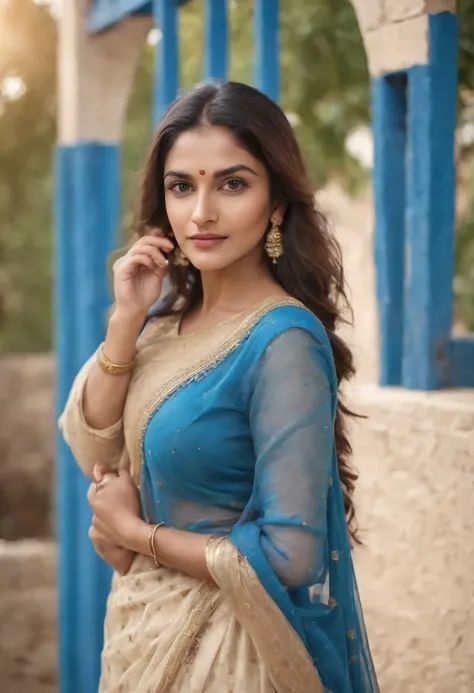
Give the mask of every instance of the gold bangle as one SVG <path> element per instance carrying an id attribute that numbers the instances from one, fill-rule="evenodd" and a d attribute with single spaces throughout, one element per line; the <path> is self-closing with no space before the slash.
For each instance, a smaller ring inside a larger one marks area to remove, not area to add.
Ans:
<path id="1" fill-rule="evenodd" d="M 96 359 L 98 364 L 103 371 L 108 374 L 113 375 L 120 375 L 128 373 L 134 369 L 135 363 L 135 358 L 133 361 L 126 364 L 115 364 L 105 355 L 104 350 L 104 344 L 102 343 L 99 347 L 96 354 Z"/>
<path id="2" fill-rule="evenodd" d="M 148 538 L 147 540 L 149 553 L 150 557 L 152 557 L 155 564 L 156 568 L 160 568 L 161 564 L 157 558 L 156 551 L 154 543 L 155 536 L 157 531 L 160 527 L 164 526 L 163 522 L 150 526 L 148 534 Z"/>

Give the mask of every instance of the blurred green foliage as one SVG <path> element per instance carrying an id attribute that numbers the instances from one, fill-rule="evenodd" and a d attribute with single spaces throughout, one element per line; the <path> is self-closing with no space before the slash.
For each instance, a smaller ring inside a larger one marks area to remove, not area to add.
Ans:
<path id="1" fill-rule="evenodd" d="M 0 64 L 0 351 L 44 351 L 51 348 L 52 323 L 53 231 L 52 209 L 54 198 L 53 164 L 56 109 L 56 25 L 46 7 L 29 0 L 5 0 L 0 5 L 0 24 L 2 28 Z M 328 179 L 337 180 L 352 191 L 367 183 L 367 174 L 345 149 L 346 138 L 353 129 L 369 122 L 369 82 L 365 54 L 355 15 L 349 0 L 281 0 L 281 20 L 282 104 L 286 112 L 292 114 L 297 135 L 309 164 L 315 186 L 323 185 Z M 137 198 L 140 173 L 152 133 L 151 113 L 154 49 L 145 44 L 129 104 L 122 151 L 122 175 L 123 215 L 120 235 L 127 236 L 133 224 L 133 207 Z M 202 27 L 203 1 L 193 0 L 180 12 L 181 62 L 181 82 L 184 88 L 200 80 L 202 73 L 203 35 Z M 252 83 L 252 0 L 230 0 L 231 79 Z M 456 290 L 460 292 L 459 309 L 466 324 L 474 325 L 474 204 L 462 221 L 458 237 Z M 467 105 L 473 94 L 474 56 L 474 0 L 461 2 L 460 73 L 462 115 L 474 122 Z M 16 99 L 1 89 L 7 79 L 21 77 L 25 88 L 23 96 Z M 471 156 L 470 147 L 462 147 L 459 155 L 463 161 Z"/>

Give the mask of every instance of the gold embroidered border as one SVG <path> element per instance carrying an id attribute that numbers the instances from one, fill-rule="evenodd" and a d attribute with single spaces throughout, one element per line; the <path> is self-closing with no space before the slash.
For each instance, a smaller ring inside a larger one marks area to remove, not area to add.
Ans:
<path id="1" fill-rule="evenodd" d="M 318 673 L 303 642 L 279 608 L 264 588 L 249 562 L 238 550 L 227 537 L 212 536 L 206 546 L 206 559 L 208 568 L 222 592 L 224 598 L 230 602 L 233 614 L 249 635 L 260 658 L 264 664 L 272 684 L 277 693 L 324 693 L 324 688 Z"/>
<path id="2" fill-rule="evenodd" d="M 150 420 L 159 407 L 173 394 L 179 389 L 218 365 L 237 347 L 253 328 L 267 313 L 276 308 L 290 306 L 300 307 L 308 310 L 299 300 L 291 299 L 277 300 L 273 299 L 263 304 L 253 311 L 233 333 L 216 348 L 183 370 L 176 376 L 172 378 L 156 391 L 153 395 L 142 407 L 139 414 L 137 428 L 142 432 L 137 437 L 133 452 L 133 457 L 131 466 L 132 476 L 138 487 L 143 461 L 143 445 L 146 429 Z"/>

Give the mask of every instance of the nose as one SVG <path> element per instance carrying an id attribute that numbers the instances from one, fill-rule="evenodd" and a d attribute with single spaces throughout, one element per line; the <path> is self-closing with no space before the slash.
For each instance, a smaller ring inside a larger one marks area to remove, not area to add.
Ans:
<path id="1" fill-rule="evenodd" d="M 209 223 L 217 221 L 217 209 L 216 209 L 212 194 L 208 191 L 202 190 L 196 197 L 196 203 L 191 218 L 192 222 L 198 227 L 202 227 Z"/>

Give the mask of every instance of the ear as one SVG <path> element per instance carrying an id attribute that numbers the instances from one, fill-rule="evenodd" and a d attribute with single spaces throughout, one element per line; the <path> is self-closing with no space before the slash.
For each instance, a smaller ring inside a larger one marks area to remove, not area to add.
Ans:
<path id="1" fill-rule="evenodd" d="M 271 221 L 277 221 L 280 226 L 283 222 L 284 216 L 287 209 L 287 205 L 277 202 L 273 207 L 271 215 Z"/>

